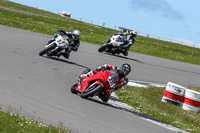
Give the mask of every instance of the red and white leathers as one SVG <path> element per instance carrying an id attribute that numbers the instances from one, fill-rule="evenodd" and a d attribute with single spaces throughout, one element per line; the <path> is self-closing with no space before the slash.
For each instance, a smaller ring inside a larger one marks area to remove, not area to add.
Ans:
<path id="1" fill-rule="evenodd" d="M 114 66 L 106 64 L 101 66 L 100 66 L 96 69 L 85 74 L 83 74 L 79 77 L 82 79 L 85 78 L 85 77 L 93 74 L 99 71 L 106 70 L 112 71 L 116 71 L 118 76 L 117 79 L 119 80 L 115 82 L 116 85 L 114 90 L 116 91 L 116 90 L 120 89 L 128 83 L 128 79 L 121 71 L 117 66 Z M 111 92 L 109 90 L 103 94 L 99 96 L 102 100 L 102 101 L 107 102 L 109 100 Z"/>
<path id="2" fill-rule="evenodd" d="M 113 70 L 117 72 L 119 77 L 119 79 L 117 83 L 116 81 L 116 85 L 118 85 L 116 89 L 116 90 L 121 88 L 128 83 L 128 78 L 122 74 L 121 75 L 120 71 L 117 66 L 114 66 L 106 64 L 102 66 L 100 66 L 101 69 L 99 70 L 103 69 L 108 70 Z M 97 70 L 98 72 L 98 68 L 99 68 L 98 66 Z"/>

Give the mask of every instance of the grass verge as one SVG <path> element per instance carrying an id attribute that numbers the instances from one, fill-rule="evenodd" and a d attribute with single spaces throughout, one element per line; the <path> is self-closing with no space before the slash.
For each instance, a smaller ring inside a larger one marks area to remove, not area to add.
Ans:
<path id="1" fill-rule="evenodd" d="M 59 127 L 49 126 L 39 122 L 22 117 L 21 117 L 18 115 L 10 113 L 6 113 L 2 111 L 0 111 L 0 132 L 3 133 L 72 133 L 72 131 L 70 130 L 66 130 L 62 125 Z"/>
<path id="2" fill-rule="evenodd" d="M 53 13 L 46 11 L 35 8 L 28 6 L 23 5 L 9 1 L 5 0 L 0 0 L 0 6 L 2 6 L 8 8 L 14 9 L 27 12 L 40 15 L 54 18 L 58 18 L 61 16 L 59 16 L 54 13 Z"/>
<path id="3" fill-rule="evenodd" d="M 36 14 L 43 15 L 41 16 L 34 16 L 15 12 L 2 9 L 0 9 L 0 24 L 32 31 L 37 32 L 43 33 L 51 35 L 55 34 L 57 31 L 57 29 L 64 29 L 68 31 L 72 31 L 78 28 L 81 32 L 81 41 L 100 45 L 104 44 L 110 35 L 119 31 L 114 30 L 102 27 L 96 26 L 86 23 L 81 22 L 73 19 L 67 18 L 62 17 L 56 14 L 30 7 L 18 4 L 4 0 L 0 0 L 0 5 L 6 7 L 10 8 L 24 11 Z M 136 42 L 130 49 L 130 51 L 160 57 L 174 60 L 184 62 L 200 65 L 200 49 L 182 45 L 177 44 L 163 41 L 145 37 L 139 36 L 136 38 Z M 48 16 L 50 18 L 42 17 L 44 16 Z"/>
<path id="4" fill-rule="evenodd" d="M 197 113 L 192 111 L 188 111 L 184 110 L 179 107 L 169 103 L 163 103 L 161 100 L 165 90 L 165 88 L 150 87 L 148 88 L 131 87 L 127 87 L 127 88 L 120 90 L 117 94 L 121 101 L 141 111 L 141 112 L 153 117 L 159 120 L 164 123 L 169 124 L 173 126 L 184 130 L 193 133 L 200 133 L 200 112 Z M 200 92 L 200 90 L 198 89 L 194 90 Z"/>

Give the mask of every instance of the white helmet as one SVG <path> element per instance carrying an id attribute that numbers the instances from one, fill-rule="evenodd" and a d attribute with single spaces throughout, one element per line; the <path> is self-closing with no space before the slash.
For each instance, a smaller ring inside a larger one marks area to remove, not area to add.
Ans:
<path id="1" fill-rule="evenodd" d="M 74 30 L 72 34 L 74 40 L 75 40 L 79 39 L 80 33 L 80 31 L 78 30 Z"/>

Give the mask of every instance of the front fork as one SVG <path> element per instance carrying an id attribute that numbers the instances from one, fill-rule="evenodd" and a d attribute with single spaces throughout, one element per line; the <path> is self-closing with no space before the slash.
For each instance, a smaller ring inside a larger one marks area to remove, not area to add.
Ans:
<path id="1" fill-rule="evenodd" d="M 61 47 L 57 47 L 55 48 L 49 52 L 48 51 L 48 56 L 56 55 L 58 52 L 62 50 Z M 50 40 L 49 42 L 45 47 L 45 48 L 50 46 L 51 45 L 55 45 L 54 42 L 55 44 L 55 40 Z"/>
<path id="2" fill-rule="evenodd" d="M 52 56 L 53 55 L 57 55 L 56 54 L 61 51 L 61 48 L 59 47 L 57 47 L 51 51 Z"/>

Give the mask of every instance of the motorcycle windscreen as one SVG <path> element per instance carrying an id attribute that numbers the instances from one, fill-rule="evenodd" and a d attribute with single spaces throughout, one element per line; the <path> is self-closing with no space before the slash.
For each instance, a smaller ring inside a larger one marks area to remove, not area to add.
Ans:
<path id="1" fill-rule="evenodd" d="M 112 70 L 111 75 L 112 79 L 113 77 L 114 83 L 115 83 L 119 81 L 119 76 L 116 71 Z"/>

